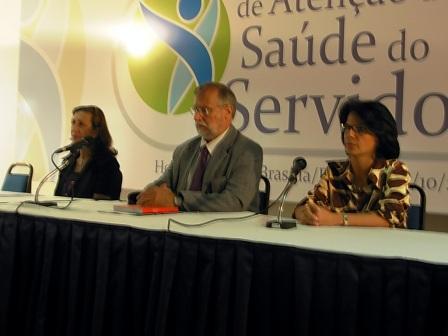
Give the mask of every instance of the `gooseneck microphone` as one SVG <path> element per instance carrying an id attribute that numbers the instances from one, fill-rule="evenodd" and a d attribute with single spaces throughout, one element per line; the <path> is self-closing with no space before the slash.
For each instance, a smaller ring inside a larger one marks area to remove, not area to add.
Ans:
<path id="1" fill-rule="evenodd" d="M 45 182 L 57 172 L 62 170 L 66 167 L 71 164 L 76 160 L 79 155 L 79 152 L 82 147 L 89 146 L 93 145 L 94 139 L 92 136 L 86 136 L 79 140 L 68 145 L 59 148 L 54 151 L 52 155 L 51 159 L 56 168 L 48 173 L 40 182 L 36 190 L 33 204 L 37 204 L 43 206 L 56 206 L 58 203 L 51 201 L 39 201 L 39 193 L 41 188 Z M 54 162 L 53 158 L 55 154 L 58 154 L 67 151 L 71 152 L 62 158 L 62 162 L 59 166 Z"/>
<path id="2" fill-rule="evenodd" d="M 94 138 L 91 136 L 88 136 L 84 137 L 78 141 L 74 142 L 70 144 L 59 148 L 54 151 L 54 153 L 58 154 L 63 152 L 68 151 L 74 152 L 81 148 L 85 146 L 90 146 L 93 142 Z"/>
<path id="3" fill-rule="evenodd" d="M 297 176 L 300 171 L 306 168 L 307 164 L 306 160 L 302 157 L 296 157 L 293 162 L 293 164 L 290 171 L 290 174 L 288 178 L 288 182 L 295 184 L 297 181 Z"/>
<path id="4" fill-rule="evenodd" d="M 289 218 L 282 218 L 283 209 L 284 203 L 291 187 L 297 182 L 297 176 L 299 172 L 306 168 L 307 164 L 306 160 L 302 157 L 296 157 L 293 162 L 288 179 L 287 185 L 285 187 L 282 193 L 279 197 L 283 194 L 280 206 L 278 210 L 277 217 L 276 219 L 270 220 L 266 223 L 266 227 L 274 227 L 278 228 L 287 229 L 292 228 L 296 226 L 296 220 Z"/>

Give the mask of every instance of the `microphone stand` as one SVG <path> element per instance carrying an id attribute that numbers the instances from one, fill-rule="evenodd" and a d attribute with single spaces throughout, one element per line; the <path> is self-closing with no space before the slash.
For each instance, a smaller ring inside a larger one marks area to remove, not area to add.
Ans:
<path id="1" fill-rule="evenodd" d="M 280 206 L 278 210 L 277 217 L 276 219 L 268 220 L 266 224 L 267 227 L 274 228 L 288 229 L 296 227 L 296 220 L 292 218 L 282 218 L 283 209 L 284 203 L 291 187 L 297 182 L 297 177 L 295 176 L 291 176 L 288 178 L 288 182 L 283 192 L 283 196 L 282 197 Z"/>
<path id="2" fill-rule="evenodd" d="M 38 197 L 39 195 L 40 190 L 44 183 L 52 176 L 53 176 L 56 171 L 58 171 L 58 168 L 55 168 L 46 175 L 41 181 L 38 186 L 36 190 L 34 201 L 35 202 L 29 202 L 35 204 L 42 206 L 48 206 L 46 207 L 52 206 L 56 206 L 57 204 L 56 202 L 52 201 L 39 201 Z"/>
<path id="3" fill-rule="evenodd" d="M 67 156 L 64 157 L 61 166 L 56 166 L 56 168 L 49 172 L 41 181 L 36 189 L 34 201 L 26 202 L 36 204 L 42 206 L 57 206 L 57 202 L 51 201 L 39 201 L 39 193 L 41 188 L 44 184 L 50 177 L 54 175 L 55 172 L 63 170 L 63 169 L 69 165 L 75 160 L 76 160 L 77 156 L 75 153 L 70 152 Z M 57 152 L 54 152 L 52 156 L 53 158 L 53 155 Z"/>

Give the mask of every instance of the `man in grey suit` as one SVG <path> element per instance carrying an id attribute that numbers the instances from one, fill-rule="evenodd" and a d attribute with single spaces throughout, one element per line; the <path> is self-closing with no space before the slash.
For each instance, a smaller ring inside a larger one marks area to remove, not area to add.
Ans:
<path id="1" fill-rule="evenodd" d="M 178 206 L 181 210 L 190 211 L 243 211 L 248 210 L 257 211 L 258 201 L 257 193 L 261 172 L 263 152 L 258 144 L 241 134 L 232 124 L 236 109 L 236 99 L 234 93 L 225 85 L 212 82 L 198 87 L 195 92 L 196 96 L 195 104 L 192 110 L 197 131 L 199 135 L 185 142 L 177 147 L 174 152 L 172 162 L 160 178 L 146 187 L 137 197 L 137 204 L 148 206 Z"/>

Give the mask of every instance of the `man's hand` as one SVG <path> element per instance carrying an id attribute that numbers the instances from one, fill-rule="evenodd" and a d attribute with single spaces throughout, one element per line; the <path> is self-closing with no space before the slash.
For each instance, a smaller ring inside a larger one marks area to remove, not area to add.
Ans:
<path id="1" fill-rule="evenodd" d="M 146 189 L 140 193 L 137 197 L 137 205 L 146 206 L 175 207 L 174 200 L 175 195 L 171 190 L 166 184 L 163 184 L 159 186 L 153 186 Z"/>

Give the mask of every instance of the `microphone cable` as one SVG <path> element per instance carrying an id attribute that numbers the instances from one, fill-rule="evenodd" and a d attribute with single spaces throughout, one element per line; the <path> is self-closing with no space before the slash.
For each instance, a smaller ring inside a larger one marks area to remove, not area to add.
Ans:
<path id="1" fill-rule="evenodd" d="M 217 222 L 221 221 L 242 220 L 257 216 L 269 209 L 282 197 L 289 185 L 289 182 L 283 189 L 279 195 L 275 200 L 271 202 L 265 207 L 255 212 L 248 215 L 236 217 L 220 217 L 205 221 L 197 223 L 187 223 L 179 221 L 173 218 L 168 218 L 168 225 L 167 229 L 169 233 L 170 231 L 171 222 L 172 223 L 185 227 L 200 227 Z"/>
<path id="2" fill-rule="evenodd" d="M 21 202 L 15 210 L 15 213 L 18 214 L 18 211 L 22 205 L 26 203 L 31 204 L 35 204 L 40 206 L 53 207 L 57 209 L 61 209 L 62 210 L 68 208 L 74 200 L 74 185 L 72 186 L 70 199 L 66 205 L 62 206 L 58 206 L 58 203 L 55 201 L 39 201 L 39 194 L 42 187 L 56 172 L 60 172 L 69 165 L 70 165 L 72 161 L 76 159 L 79 154 L 79 150 L 73 154 L 72 152 L 64 157 L 62 163 L 59 165 L 56 164 L 54 158 L 56 152 L 53 152 L 51 156 L 51 160 L 55 168 L 42 178 L 36 190 L 34 197 L 34 201 L 25 201 Z M 60 201 L 65 201 L 64 199 Z"/>
<path id="3" fill-rule="evenodd" d="M 284 195 L 288 193 L 290 188 L 297 182 L 297 176 L 300 171 L 306 168 L 307 164 L 306 160 L 302 157 L 297 157 L 293 160 L 293 164 L 291 168 L 287 183 L 277 198 L 273 201 L 266 207 L 251 214 L 245 216 L 235 217 L 221 217 L 197 223 L 186 223 L 170 218 L 168 220 L 168 233 L 170 231 L 171 222 L 185 227 L 199 227 L 203 226 L 220 221 L 241 220 L 247 219 L 261 214 L 270 208 Z M 283 212 L 283 206 L 284 200 L 283 198 L 280 210 L 279 211 Z M 281 213 L 276 217 L 281 219 Z"/>

